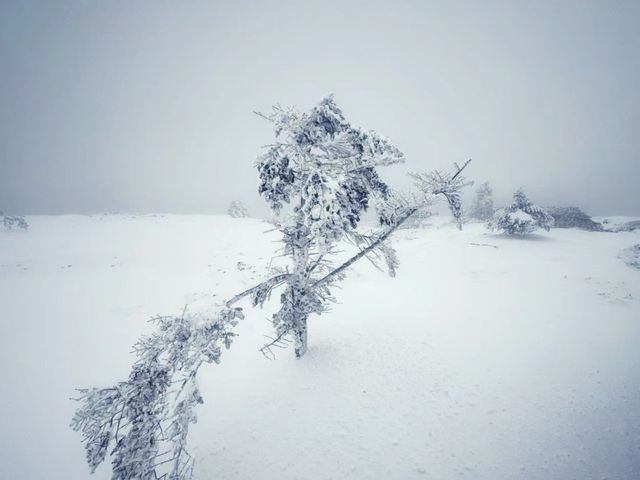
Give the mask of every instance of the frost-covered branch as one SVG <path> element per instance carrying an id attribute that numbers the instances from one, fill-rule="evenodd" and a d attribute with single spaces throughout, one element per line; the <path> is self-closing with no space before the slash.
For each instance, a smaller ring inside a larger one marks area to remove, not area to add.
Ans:
<path id="1" fill-rule="evenodd" d="M 151 320 L 158 326 L 156 332 L 142 338 L 134 347 L 137 358 L 127 380 L 107 388 L 81 389 L 77 401 L 82 402 L 71 422 L 72 429 L 83 433 L 87 462 L 92 473 L 110 454 L 113 480 L 153 479 L 182 480 L 192 478 L 193 460 L 186 447 L 189 424 L 196 422 L 195 407 L 202 402 L 196 378 L 199 368 L 206 363 L 219 363 L 223 348 L 229 348 L 235 335 L 231 330 L 243 318 L 242 309 L 223 307 L 213 318 L 204 319 L 184 313 L 178 317 L 157 317 Z"/>
<path id="2" fill-rule="evenodd" d="M 287 330 L 283 330 L 280 334 L 275 337 L 269 337 L 269 342 L 264 345 L 260 348 L 260 352 L 268 359 L 275 359 L 275 355 L 273 353 L 272 348 L 285 348 L 289 342 L 287 339 L 287 336 L 290 332 Z"/>
<path id="3" fill-rule="evenodd" d="M 440 195 L 444 196 L 459 229 L 462 229 L 462 206 L 460 193 L 463 188 L 473 184 L 473 182 L 466 182 L 464 178 L 461 174 L 471 161 L 469 158 L 462 166 L 454 164 L 455 170 L 452 174 L 442 173 L 436 170 L 428 173 L 410 173 L 409 175 L 414 179 L 419 190 L 427 196 L 436 196 Z"/>
<path id="4" fill-rule="evenodd" d="M 443 175 L 438 172 L 431 174 L 410 174 L 417 179 L 427 179 L 438 178 L 437 182 L 431 183 L 430 180 L 426 181 L 429 186 L 429 191 L 434 195 L 442 195 L 446 197 L 456 220 L 459 221 L 461 212 L 460 201 L 460 189 L 468 185 L 460 175 L 465 168 L 469 165 L 472 159 L 468 159 L 461 167 L 455 164 L 456 170 L 452 175 L 446 174 Z M 395 224 L 368 246 L 342 264 L 337 268 L 312 284 L 310 288 L 316 288 L 328 282 L 335 276 L 341 273 L 357 261 L 375 249 L 383 247 L 386 239 L 406 221 L 419 210 L 420 206 L 414 206 L 405 210 L 400 218 L 396 220 Z M 393 255 L 388 249 L 386 255 Z M 425 186 L 423 189 L 428 190 Z"/>
<path id="5" fill-rule="evenodd" d="M 375 249 L 380 247 L 385 244 L 383 242 L 409 218 L 418 210 L 417 207 L 411 209 L 407 212 L 398 221 L 394 226 L 390 228 L 382 235 L 367 247 L 361 250 L 360 252 L 349 259 L 334 270 L 312 284 L 310 288 L 317 288 L 331 281 L 331 279 L 338 275 L 348 268 L 354 263 Z"/>
<path id="6" fill-rule="evenodd" d="M 262 305 L 268 298 L 272 290 L 276 287 L 282 284 L 292 277 L 292 274 L 285 273 L 277 275 L 267 280 L 236 295 L 226 302 L 227 308 L 248 296 L 252 296 L 252 302 L 253 306 Z"/>

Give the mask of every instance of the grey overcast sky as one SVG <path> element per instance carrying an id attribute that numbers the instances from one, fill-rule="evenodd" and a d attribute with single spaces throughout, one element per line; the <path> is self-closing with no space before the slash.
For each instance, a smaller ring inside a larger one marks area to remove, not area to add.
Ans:
<path id="1" fill-rule="evenodd" d="M 0 209 L 17 213 L 157 212 L 222 213 L 231 199 L 239 199 L 260 212 L 253 161 L 272 133 L 267 123 L 251 113 L 277 103 L 307 108 L 331 91 L 351 122 L 390 137 L 406 154 L 408 163 L 381 173 L 396 187 L 408 186 L 404 171 L 448 167 L 452 162 L 472 158 L 471 178 L 493 183 L 498 203 L 506 202 L 514 188 L 523 186 L 537 204 L 580 205 L 592 214 L 640 214 L 640 1 L 363 1 L 108 1 L 0 1 Z"/>

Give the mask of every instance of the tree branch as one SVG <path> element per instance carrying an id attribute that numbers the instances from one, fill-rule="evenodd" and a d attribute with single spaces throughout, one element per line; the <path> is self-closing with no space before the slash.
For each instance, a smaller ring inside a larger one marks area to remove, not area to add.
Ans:
<path id="1" fill-rule="evenodd" d="M 282 331 L 276 338 L 268 337 L 271 341 L 259 349 L 263 356 L 271 360 L 276 358 L 273 353 L 271 349 L 273 347 L 284 348 L 284 344 L 288 343 L 285 337 L 290 333 L 289 329 Z"/>
<path id="2" fill-rule="evenodd" d="M 383 242 L 399 227 L 419 209 L 415 207 L 409 210 L 396 224 L 367 247 L 360 251 L 359 253 L 352 257 L 334 270 L 312 284 L 309 288 L 314 289 L 328 282 L 331 278 L 340 273 L 344 270 L 376 248 Z"/>
<path id="3" fill-rule="evenodd" d="M 270 279 L 240 293 L 235 296 L 226 302 L 226 306 L 229 307 L 243 298 L 256 292 L 267 287 L 273 288 L 282 283 L 292 276 L 294 275 L 288 273 L 275 276 Z"/>
<path id="4" fill-rule="evenodd" d="M 454 165 L 456 166 L 457 170 L 457 172 L 452 176 L 451 181 L 455 180 L 458 176 L 468 165 L 471 161 L 473 159 L 469 159 L 462 165 L 464 166 L 460 167 L 455 162 Z"/>

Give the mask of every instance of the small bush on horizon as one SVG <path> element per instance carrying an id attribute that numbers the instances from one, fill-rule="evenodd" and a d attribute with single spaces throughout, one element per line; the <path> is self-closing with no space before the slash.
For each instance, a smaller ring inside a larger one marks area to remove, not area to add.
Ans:
<path id="1" fill-rule="evenodd" d="M 501 231 L 506 234 L 511 235 L 522 235 L 531 233 L 539 228 L 549 231 L 554 224 L 553 218 L 544 208 L 534 205 L 528 198 L 522 189 L 518 189 L 513 195 L 513 203 L 508 207 L 497 210 L 491 219 L 488 224 L 488 228 L 493 231 Z"/>
<path id="2" fill-rule="evenodd" d="M 230 203 L 227 211 L 228 215 L 234 218 L 246 218 L 250 216 L 248 210 L 242 202 L 235 200 Z"/>
<path id="3" fill-rule="evenodd" d="M 495 211 L 493 200 L 493 190 L 488 182 L 483 182 L 476 190 L 476 195 L 469 212 L 469 218 L 482 221 L 489 221 L 492 217 Z"/>
<path id="4" fill-rule="evenodd" d="M 15 215 L 7 215 L 0 211 L 0 216 L 2 219 L 1 223 L 5 230 L 17 230 L 15 229 L 23 230 L 27 230 L 29 227 L 29 225 L 23 216 Z"/>

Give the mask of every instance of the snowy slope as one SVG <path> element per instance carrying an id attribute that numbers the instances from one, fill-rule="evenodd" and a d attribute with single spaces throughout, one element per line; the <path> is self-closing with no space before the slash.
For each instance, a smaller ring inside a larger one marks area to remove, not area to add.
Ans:
<path id="1" fill-rule="evenodd" d="M 206 368 L 201 379 L 205 399 L 190 441 L 198 460 L 196 474 L 199 479 L 374 479 L 378 478 L 473 479 L 635 479 L 640 469 L 640 273 L 617 258 L 621 250 L 640 242 L 640 232 L 609 233 L 557 230 L 520 239 L 490 234 L 480 225 L 469 225 L 462 233 L 437 218 L 430 229 L 399 231 L 396 239 L 401 265 L 395 280 L 377 271 L 366 261 L 356 265 L 338 293 L 340 302 L 330 314 L 310 320 L 310 351 L 298 362 L 290 350 L 281 351 L 276 361 L 268 361 L 257 351 L 269 329 L 268 310 L 248 310 L 232 349 L 224 354 L 222 365 Z M 106 385 L 126 376 L 131 362 L 130 346 L 149 326 L 145 321 L 150 315 L 180 312 L 184 306 L 201 311 L 260 280 L 276 246 L 277 235 L 263 222 L 219 216 L 106 216 L 28 217 L 31 228 L 28 232 L 0 232 L 1 373 L 5 383 L 0 401 L 0 478 L 71 480 L 88 478 L 79 435 L 67 428 L 75 405 L 69 399 L 77 386 Z M 107 464 L 93 475 L 98 479 L 110 478 Z"/>

